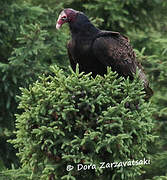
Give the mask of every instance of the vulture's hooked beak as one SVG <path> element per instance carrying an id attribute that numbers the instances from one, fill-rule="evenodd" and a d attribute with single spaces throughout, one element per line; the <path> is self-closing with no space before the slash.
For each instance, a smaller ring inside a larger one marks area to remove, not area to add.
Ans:
<path id="1" fill-rule="evenodd" d="M 57 22 L 56 26 L 56 30 L 57 28 L 59 30 L 61 26 L 62 25 Z"/>
<path id="2" fill-rule="evenodd" d="M 65 22 L 66 22 L 67 16 L 65 12 L 63 11 L 62 11 L 58 18 L 56 25 L 56 29 L 58 29 L 58 31 Z M 66 18 L 66 19 L 65 20 L 65 18 Z"/>

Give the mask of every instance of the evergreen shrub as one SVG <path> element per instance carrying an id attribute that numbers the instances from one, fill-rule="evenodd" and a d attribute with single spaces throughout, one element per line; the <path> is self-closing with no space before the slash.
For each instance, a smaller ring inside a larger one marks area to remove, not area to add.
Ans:
<path id="1" fill-rule="evenodd" d="M 39 75 L 39 74 L 48 73 L 49 66 L 52 64 L 58 65 L 65 69 L 68 63 L 67 59 L 66 46 L 67 35 L 65 33 L 61 33 L 55 30 L 55 23 L 60 6 L 56 6 L 53 10 L 50 9 L 39 7 L 39 4 L 35 6 L 30 3 L 30 0 L 1 0 L 0 3 L 0 100 L 1 98 L 0 105 L 0 170 L 7 168 L 12 168 L 13 164 L 15 168 L 18 168 L 20 164 L 16 156 L 16 152 L 12 145 L 6 142 L 14 136 L 13 131 L 15 128 L 15 118 L 14 114 L 19 113 L 17 109 L 18 103 L 16 96 L 21 94 L 19 87 L 28 87 L 31 83 L 36 81 Z"/>
<path id="2" fill-rule="evenodd" d="M 116 179 L 133 179 L 143 173 L 142 169 L 144 158 L 149 160 L 149 155 L 147 151 L 149 142 L 153 141 L 154 137 L 151 133 L 153 127 L 152 118 L 152 108 L 149 103 L 144 101 L 143 87 L 137 75 L 132 83 L 129 79 L 118 78 L 117 74 L 109 69 L 107 75 L 94 78 L 89 74 L 80 73 L 77 66 L 75 73 L 71 69 L 71 74 L 67 75 L 59 67 L 55 66 L 51 68 L 53 74 L 48 76 L 44 75 L 36 82 L 27 89 L 22 87 L 21 92 L 19 108 L 23 112 L 16 115 L 16 139 L 11 141 L 18 150 L 18 155 L 21 160 L 22 167 L 21 171 L 30 172 L 23 179 L 59 180 L 61 179 L 82 180 L 103 179 L 107 180 Z M 100 168 L 101 162 L 105 162 L 106 168 Z M 113 162 L 118 163 L 116 167 L 110 167 Z M 70 171 L 68 171 L 69 165 L 75 167 Z M 12 174 L 8 173 L 12 177 L 16 177 L 16 173 Z M 127 162 L 125 168 L 121 162 Z M 139 163 L 132 165 L 133 160 Z"/>

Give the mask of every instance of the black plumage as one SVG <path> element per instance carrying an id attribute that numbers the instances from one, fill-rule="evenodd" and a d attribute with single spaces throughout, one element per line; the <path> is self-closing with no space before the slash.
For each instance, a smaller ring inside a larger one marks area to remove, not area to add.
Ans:
<path id="1" fill-rule="evenodd" d="M 139 77 L 143 82 L 146 93 L 146 99 L 152 96 L 153 92 L 149 86 L 149 82 L 148 81 L 141 65 L 137 60 L 134 52 L 132 47 L 129 42 L 128 38 L 122 35 L 118 32 L 106 31 L 101 30 L 95 27 L 83 13 L 72 9 L 64 9 L 59 16 L 56 27 L 59 29 L 61 25 L 67 22 L 70 28 L 72 38 L 67 45 L 68 53 L 71 65 L 74 71 L 76 68 L 76 64 L 79 64 L 80 71 L 84 71 L 86 73 L 92 72 L 92 74 L 94 77 L 98 74 L 103 76 L 107 71 L 107 66 L 111 67 L 113 71 L 117 72 L 119 76 L 128 77 L 132 80 L 137 68 L 139 69 Z"/>

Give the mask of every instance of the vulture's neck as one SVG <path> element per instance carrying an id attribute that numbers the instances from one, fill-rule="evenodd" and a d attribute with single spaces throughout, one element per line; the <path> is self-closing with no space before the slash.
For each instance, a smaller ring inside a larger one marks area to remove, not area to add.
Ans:
<path id="1" fill-rule="evenodd" d="M 92 34 L 95 34 L 99 32 L 100 30 L 94 26 L 84 14 L 81 14 L 79 13 L 76 18 L 75 21 L 71 22 L 69 25 L 72 36 L 74 36 L 79 33 L 84 34 L 82 35 L 90 36 L 88 35 L 92 36 Z"/>

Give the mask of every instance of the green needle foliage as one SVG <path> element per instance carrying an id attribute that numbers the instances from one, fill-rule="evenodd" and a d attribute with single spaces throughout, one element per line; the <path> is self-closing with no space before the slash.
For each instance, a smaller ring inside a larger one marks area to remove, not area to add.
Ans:
<path id="1" fill-rule="evenodd" d="M 154 137 L 151 133 L 153 128 L 152 117 L 152 109 L 149 103 L 145 102 L 142 83 L 136 75 L 135 80 L 131 82 L 122 78 L 118 78 L 116 73 L 108 69 L 108 73 L 105 77 L 97 76 L 93 79 L 90 74 L 79 73 L 78 66 L 75 73 L 71 69 L 71 74 L 67 76 L 61 69 L 56 66 L 51 68 L 53 75 L 47 76 L 43 75 L 36 83 L 30 85 L 28 89 L 24 88 L 21 89 L 22 93 L 20 100 L 19 109 L 23 110 L 22 114 L 17 114 L 16 127 L 16 139 L 9 141 L 14 144 L 14 147 L 18 149 L 18 155 L 21 161 L 22 167 L 22 171 L 25 170 L 25 175 L 24 179 L 39 179 L 43 180 L 50 179 L 89 179 L 104 179 L 108 180 L 113 179 L 135 179 L 135 177 L 142 174 L 142 165 L 129 165 L 125 167 L 120 164 L 114 168 L 107 166 L 109 168 L 100 168 L 100 162 L 110 163 L 115 162 L 122 162 L 127 161 L 149 159 L 147 149 L 148 143 L 153 141 Z M 77 168 L 78 164 L 87 165 L 93 164 L 96 169 L 78 170 Z M 23 175 L 18 168 L 15 174 L 8 172 L 8 178 L 18 178 Z M 66 170 L 67 165 L 71 165 L 75 168 L 70 171 Z"/>
<path id="2" fill-rule="evenodd" d="M 4 168 L 11 168 L 13 163 L 16 169 L 20 165 L 16 157 L 16 150 L 10 145 L 12 144 L 7 143 L 7 139 L 14 136 L 12 131 L 15 129 L 15 118 L 14 114 L 19 112 L 17 110 L 18 102 L 16 96 L 21 93 L 18 87 L 27 87 L 33 82 L 37 80 L 39 74 L 45 73 L 49 73 L 48 70 L 50 65 L 55 63 L 61 66 L 61 67 L 66 65 L 68 61 L 64 61 L 66 56 L 66 49 L 65 44 L 67 35 L 56 32 L 55 23 L 56 14 L 60 7 L 57 6 L 54 10 L 48 9 L 44 9 L 38 6 L 34 6 L 27 2 L 19 0 L 1 0 L 0 3 L 0 100 L 0 148 L 0 170 Z M 60 44 L 60 39 L 65 43 Z"/>

